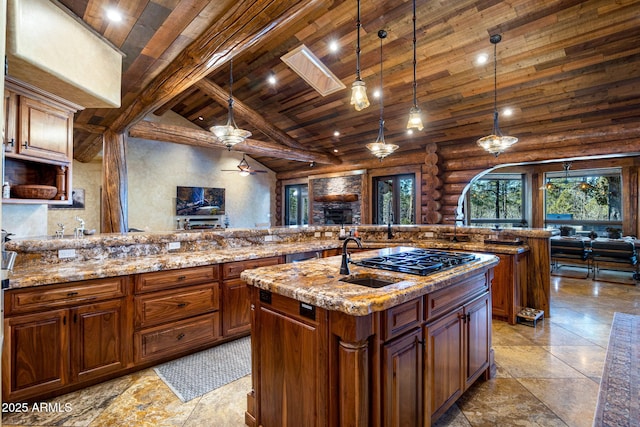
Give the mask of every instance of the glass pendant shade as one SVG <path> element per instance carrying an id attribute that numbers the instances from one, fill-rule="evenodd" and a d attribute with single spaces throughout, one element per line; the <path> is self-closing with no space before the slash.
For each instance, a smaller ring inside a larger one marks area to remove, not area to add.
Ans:
<path id="1" fill-rule="evenodd" d="M 407 125 L 407 129 L 412 129 L 423 130 L 424 127 L 422 122 L 421 111 L 416 105 L 410 109 L 409 119 Z"/>
<path id="2" fill-rule="evenodd" d="M 518 138 L 510 136 L 503 136 L 498 126 L 498 112 L 494 111 L 494 125 L 492 134 L 481 138 L 476 143 L 486 151 L 497 156 L 513 145 L 518 142 Z"/>
<path id="3" fill-rule="evenodd" d="M 367 108 L 370 104 L 366 92 L 366 88 L 365 83 L 361 80 L 355 80 L 352 85 L 352 91 L 351 100 L 350 104 L 354 106 L 357 111 L 361 111 L 362 109 Z"/>
<path id="4" fill-rule="evenodd" d="M 355 106 L 356 111 L 360 111 L 366 108 L 370 105 L 366 92 L 366 86 L 360 75 L 360 30 L 361 26 L 360 15 L 360 0 L 357 0 L 357 20 L 356 24 L 357 30 L 356 57 L 356 78 L 352 85 L 352 92 L 350 104 Z"/>
<path id="5" fill-rule="evenodd" d="M 391 154 L 399 148 L 399 146 L 394 144 L 386 144 L 384 137 L 384 121 L 381 117 L 378 136 L 375 142 L 367 144 L 366 147 L 374 156 L 381 160 Z"/>
<path id="6" fill-rule="evenodd" d="M 518 142 L 518 138 L 511 136 L 504 136 L 500 130 L 498 121 L 497 98 L 497 60 L 496 55 L 497 49 L 497 45 L 501 40 L 501 35 L 493 35 L 490 37 L 490 41 L 494 46 L 494 117 L 492 134 L 481 138 L 477 141 L 477 145 L 481 147 L 486 151 L 497 157 L 500 154 L 513 145 Z"/>
<path id="7" fill-rule="evenodd" d="M 236 125 L 233 115 L 233 99 L 232 95 L 233 77 L 232 71 L 233 69 L 232 62 L 231 60 L 230 71 L 230 83 L 228 107 L 228 119 L 226 125 L 211 126 L 210 131 L 230 150 L 233 145 L 243 142 L 253 134 L 249 131 L 241 129 Z"/>
<path id="8" fill-rule="evenodd" d="M 378 36 L 380 39 L 380 106 L 379 132 L 375 142 L 367 144 L 366 147 L 374 156 L 381 160 L 391 154 L 399 148 L 398 145 L 392 144 L 386 144 L 384 136 L 384 125 L 383 112 L 384 108 L 383 97 L 383 77 L 382 73 L 383 71 L 382 40 L 387 37 L 387 32 L 384 30 L 378 30 Z"/>

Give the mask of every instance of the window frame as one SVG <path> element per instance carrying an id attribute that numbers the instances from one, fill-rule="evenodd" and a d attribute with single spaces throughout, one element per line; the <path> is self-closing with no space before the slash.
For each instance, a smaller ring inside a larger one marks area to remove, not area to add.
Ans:
<path id="1" fill-rule="evenodd" d="M 488 173 L 472 181 L 466 195 L 465 201 L 468 208 L 464 210 L 470 212 L 465 217 L 465 224 L 473 226 L 500 225 L 506 225 L 523 227 L 527 227 L 529 223 L 527 218 L 528 206 L 527 200 L 528 188 L 528 182 L 526 173 L 512 172 L 505 173 Z M 521 218 L 516 219 L 496 218 L 475 218 L 471 217 L 472 207 L 471 195 L 473 190 L 473 184 L 479 181 L 492 181 L 494 180 L 517 180 L 521 182 L 521 210 L 520 212 Z"/>

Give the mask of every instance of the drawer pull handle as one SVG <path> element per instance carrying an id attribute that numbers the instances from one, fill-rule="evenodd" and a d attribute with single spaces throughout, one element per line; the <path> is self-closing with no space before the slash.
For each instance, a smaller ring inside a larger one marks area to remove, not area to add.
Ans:
<path id="1" fill-rule="evenodd" d="M 182 276 L 178 276 L 177 279 L 179 281 L 185 280 L 186 278 L 186 276 L 184 275 L 180 275 Z"/>
<path id="2" fill-rule="evenodd" d="M 74 291 L 70 292 L 68 292 L 67 295 L 67 297 L 70 297 L 78 295 L 78 292 Z"/>
<path id="3" fill-rule="evenodd" d="M 183 308 L 188 305 L 186 304 L 188 303 L 183 302 L 181 303 L 180 303 L 176 306 L 179 308 Z"/>
<path id="4" fill-rule="evenodd" d="M 186 336 L 184 335 L 186 334 L 182 333 L 178 335 L 177 338 L 178 341 L 183 339 Z"/>

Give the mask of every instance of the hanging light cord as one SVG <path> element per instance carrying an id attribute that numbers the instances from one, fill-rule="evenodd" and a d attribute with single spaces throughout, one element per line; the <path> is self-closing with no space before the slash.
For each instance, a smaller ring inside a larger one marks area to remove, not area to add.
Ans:
<path id="1" fill-rule="evenodd" d="M 494 47 L 494 132 L 496 135 L 500 135 L 498 125 L 498 121 L 497 98 L 497 45 L 498 42 L 493 43 Z"/>
<path id="2" fill-rule="evenodd" d="M 233 98 L 232 94 L 233 82 L 233 61 L 231 58 L 230 63 L 230 68 L 229 89 L 229 99 L 228 103 L 229 107 L 229 113 L 231 121 L 233 121 Z"/>
<path id="3" fill-rule="evenodd" d="M 380 117 L 379 142 L 384 143 L 384 125 L 383 112 L 384 108 L 383 83 L 383 65 L 382 42 L 385 37 L 386 37 L 387 33 L 383 30 L 379 30 L 378 34 L 380 41 Z"/>
<path id="4" fill-rule="evenodd" d="M 413 23 L 413 106 L 417 109 L 417 92 L 416 69 L 417 62 L 416 57 L 416 1 L 414 0 L 413 3 L 413 19 L 412 17 Z"/>
<path id="5" fill-rule="evenodd" d="M 356 80 L 361 80 L 360 73 L 360 32 L 361 25 L 360 14 L 360 0 L 358 0 L 357 5 L 357 20 L 356 24 L 357 30 L 357 35 L 356 58 Z"/>

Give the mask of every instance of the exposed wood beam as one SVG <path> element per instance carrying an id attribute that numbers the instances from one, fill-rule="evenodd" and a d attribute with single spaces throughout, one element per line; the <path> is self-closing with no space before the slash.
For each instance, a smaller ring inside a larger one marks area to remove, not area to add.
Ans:
<path id="1" fill-rule="evenodd" d="M 102 134 L 108 129 L 106 126 L 87 124 L 89 123 L 84 123 L 74 122 L 74 126 L 73 126 L 75 130 L 80 130 L 93 134 Z"/>
<path id="2" fill-rule="evenodd" d="M 129 129 L 129 137 L 162 141 L 209 148 L 227 149 L 211 132 L 200 129 L 189 128 L 181 126 L 169 125 L 146 121 L 140 121 Z M 289 160 L 327 164 L 332 164 L 332 160 L 324 153 L 315 152 L 288 147 L 275 143 L 251 139 L 240 144 L 233 146 L 232 150 L 254 155 L 277 157 Z"/>
<path id="3" fill-rule="evenodd" d="M 306 148 L 280 129 L 275 126 L 261 115 L 240 101 L 234 99 L 233 106 L 234 114 L 250 124 L 276 142 L 295 149 L 305 150 Z M 203 79 L 195 84 L 196 87 L 212 98 L 221 105 L 228 105 L 228 94 L 219 86 L 207 79 Z M 331 154 L 327 154 L 331 164 L 339 165 L 343 162 L 336 156 Z"/>
<path id="4" fill-rule="evenodd" d="M 266 34 L 274 28 L 289 25 L 317 6 L 322 0 L 303 1 L 299 0 L 261 0 L 250 2 L 240 2 L 176 57 L 140 94 L 114 121 L 110 127 L 116 133 L 122 132 L 151 112 L 166 103 L 242 51 L 252 48 L 256 44 L 263 42 Z"/>
<path id="5" fill-rule="evenodd" d="M 226 62 L 243 51 L 251 48 L 283 30 L 316 8 L 326 3 L 326 0 L 260 0 L 251 2 L 239 2 L 183 51 L 138 94 L 133 102 L 122 108 L 118 115 L 108 126 L 114 133 L 122 133 L 135 123 L 141 120 L 149 113 L 170 102 L 174 98 Z M 97 144 L 93 137 L 77 143 L 78 152 L 83 154 L 79 157 L 73 154 L 78 161 L 90 161 L 102 148 L 102 144 Z"/>

